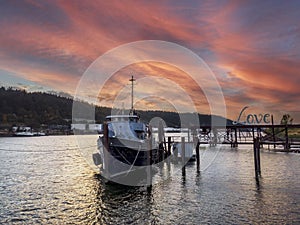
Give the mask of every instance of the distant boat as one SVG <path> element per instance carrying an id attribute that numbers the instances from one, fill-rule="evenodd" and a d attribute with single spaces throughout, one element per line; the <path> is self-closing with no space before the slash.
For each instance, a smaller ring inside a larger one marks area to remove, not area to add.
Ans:
<path id="1" fill-rule="evenodd" d="M 18 132 L 14 133 L 14 136 L 21 137 L 30 137 L 34 136 L 34 132 L 33 134 L 31 131 L 20 131 L 22 132 Z"/>
<path id="2" fill-rule="evenodd" d="M 43 132 L 33 132 L 31 127 L 13 127 L 13 135 L 17 137 L 27 137 L 40 136 L 44 136 L 47 135 Z"/>

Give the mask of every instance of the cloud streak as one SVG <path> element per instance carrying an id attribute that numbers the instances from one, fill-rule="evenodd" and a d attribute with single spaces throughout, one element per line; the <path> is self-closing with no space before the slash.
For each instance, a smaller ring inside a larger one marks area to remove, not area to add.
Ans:
<path id="1" fill-rule="evenodd" d="M 176 1 L 126 1 L 126 4 L 119 1 L 93 1 L 88 3 L 80 1 L 7 1 L 1 4 L 0 13 L 0 69 L 41 86 L 45 85 L 57 90 L 74 94 L 77 83 L 83 73 L 92 62 L 99 56 L 113 48 L 129 42 L 154 39 L 174 42 L 189 48 L 205 60 L 212 69 L 220 83 L 226 100 L 228 116 L 234 119 L 243 106 L 255 103 L 261 106 L 261 110 L 276 110 L 295 111 L 300 110 L 296 103 L 299 101 L 300 91 L 298 87 L 300 82 L 300 69 L 298 65 L 300 58 L 300 28 L 298 23 L 300 19 L 300 5 L 298 1 L 279 2 L 269 1 L 254 1 L 248 2 L 228 1 L 192 1 L 188 2 Z M 153 76 L 160 76 L 178 83 L 191 97 L 196 104 L 199 111 L 209 113 L 208 103 L 201 89 L 183 73 L 161 64 L 144 63 L 130 68 L 138 78 L 147 73 Z M 127 82 L 128 78 L 124 74 L 131 72 L 124 70 L 123 76 L 117 75 L 112 77 L 108 84 L 111 88 L 109 92 L 102 91 L 100 96 L 93 96 L 113 100 L 117 90 Z"/>

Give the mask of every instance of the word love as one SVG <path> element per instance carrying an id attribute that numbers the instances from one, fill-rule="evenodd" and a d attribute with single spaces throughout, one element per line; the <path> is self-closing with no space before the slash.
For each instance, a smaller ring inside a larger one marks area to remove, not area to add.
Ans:
<path id="1" fill-rule="evenodd" d="M 270 116 L 272 115 L 268 114 L 257 114 L 259 115 L 253 114 L 248 114 L 246 118 L 246 119 L 245 123 L 246 122 L 249 124 L 259 124 L 263 122 L 267 124 L 270 123 Z"/>
<path id="2" fill-rule="evenodd" d="M 248 114 L 246 117 L 246 121 L 240 121 L 241 118 L 245 110 L 249 108 L 249 106 L 245 106 L 241 111 L 237 120 L 232 123 L 235 124 L 240 124 L 238 123 L 245 124 L 258 124 L 262 123 L 269 124 L 270 122 L 270 117 L 272 117 L 269 113 L 263 114 L 261 114 L 261 113 L 257 115 L 258 114 Z"/>

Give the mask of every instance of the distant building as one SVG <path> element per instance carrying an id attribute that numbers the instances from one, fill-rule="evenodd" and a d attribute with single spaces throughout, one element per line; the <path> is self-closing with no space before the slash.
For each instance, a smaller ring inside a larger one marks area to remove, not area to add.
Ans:
<path id="1" fill-rule="evenodd" d="M 101 131 L 102 129 L 102 124 L 88 124 L 88 129 L 91 131 Z"/>
<path id="2" fill-rule="evenodd" d="M 71 130 L 83 130 L 81 131 L 86 130 L 86 124 L 71 124 Z"/>
<path id="3" fill-rule="evenodd" d="M 102 124 L 90 124 L 78 123 L 74 123 L 76 124 L 71 124 L 71 130 L 85 131 L 88 132 L 100 132 L 102 129 Z"/>

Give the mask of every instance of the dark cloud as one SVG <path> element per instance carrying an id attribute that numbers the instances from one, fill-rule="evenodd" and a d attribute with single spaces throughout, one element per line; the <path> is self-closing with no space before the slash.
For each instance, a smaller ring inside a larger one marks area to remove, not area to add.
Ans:
<path id="1" fill-rule="evenodd" d="M 300 58 L 300 1 L 162 1 L 92 1 L 87 2 L 79 1 L 33 1 L 2 1 L 0 9 L 0 69 L 12 72 L 22 78 L 58 89 L 65 92 L 74 93 L 78 80 L 85 70 L 96 58 L 112 48 L 129 42 L 148 39 L 155 39 L 175 42 L 191 49 L 205 60 L 213 69 L 222 87 L 227 105 L 229 114 L 235 114 L 245 104 L 252 102 L 257 102 L 273 109 L 280 108 L 291 110 L 296 107 L 293 103 L 299 101 L 300 91 L 298 87 L 300 80 L 300 70 L 298 65 Z M 183 75 L 159 66 L 148 65 L 142 69 L 166 78 L 171 78 L 180 84 L 200 106 L 207 102 L 201 89 Z M 127 82 L 127 77 L 113 77 L 111 81 L 112 87 L 123 85 Z M 113 94 L 103 93 L 102 97 L 112 100 Z M 137 76 L 141 76 L 141 68 L 132 69 Z"/>

